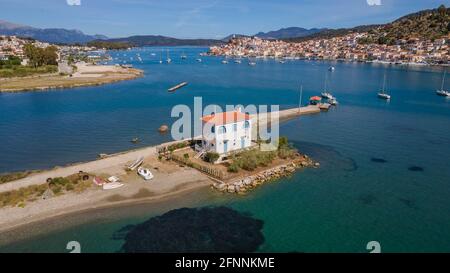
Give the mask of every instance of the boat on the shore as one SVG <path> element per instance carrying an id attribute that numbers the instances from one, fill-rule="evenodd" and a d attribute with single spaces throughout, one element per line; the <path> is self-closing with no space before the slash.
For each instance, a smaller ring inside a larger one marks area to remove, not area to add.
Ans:
<path id="1" fill-rule="evenodd" d="M 440 96 L 449 97 L 450 97 L 450 92 L 445 90 L 444 89 L 445 80 L 446 74 L 446 70 L 445 70 L 442 80 L 441 89 L 436 91 L 436 94 Z"/>
<path id="2" fill-rule="evenodd" d="M 149 180 L 153 179 L 154 176 L 153 175 L 150 171 L 149 169 L 141 167 L 139 167 L 137 173 L 145 180 Z"/>
<path id="3" fill-rule="evenodd" d="M 139 157 L 141 158 L 136 159 L 134 162 L 127 166 L 127 169 L 132 171 L 133 170 L 134 170 L 142 164 L 144 160 L 144 157 Z"/>
<path id="4" fill-rule="evenodd" d="M 379 98 L 386 100 L 390 100 L 391 98 L 391 96 L 387 94 L 385 90 L 386 82 L 386 73 L 384 76 L 383 87 L 381 91 L 377 94 Z"/>
<path id="5" fill-rule="evenodd" d="M 125 185 L 119 182 L 109 182 L 111 183 L 107 183 L 103 185 L 103 189 L 106 190 L 110 190 L 119 188 Z"/>
<path id="6" fill-rule="evenodd" d="M 106 181 L 99 177 L 94 177 L 93 179 L 93 183 L 98 186 L 102 186 L 107 183 Z"/>
<path id="7" fill-rule="evenodd" d="M 181 88 L 187 85 L 189 83 L 185 82 L 183 82 L 179 84 L 168 89 L 168 92 L 173 92 L 180 88 Z"/>

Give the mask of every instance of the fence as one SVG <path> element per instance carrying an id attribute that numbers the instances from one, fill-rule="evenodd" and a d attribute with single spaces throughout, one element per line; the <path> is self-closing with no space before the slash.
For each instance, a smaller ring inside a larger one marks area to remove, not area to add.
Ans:
<path id="1" fill-rule="evenodd" d="M 195 163 L 189 160 L 189 158 L 185 158 L 177 155 L 171 154 L 170 159 L 178 163 L 186 165 L 186 166 L 194 168 L 215 178 L 221 179 L 225 178 L 223 172 L 214 168 Z"/>

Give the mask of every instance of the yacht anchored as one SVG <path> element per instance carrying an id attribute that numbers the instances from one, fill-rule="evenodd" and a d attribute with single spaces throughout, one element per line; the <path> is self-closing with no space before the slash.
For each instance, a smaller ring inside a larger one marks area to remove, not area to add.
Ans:
<path id="1" fill-rule="evenodd" d="M 391 96 L 387 94 L 385 90 L 386 82 L 386 73 L 384 76 L 383 87 L 383 89 L 378 93 L 378 97 L 382 99 L 389 100 L 391 99 Z"/>
<path id="2" fill-rule="evenodd" d="M 445 90 L 444 89 L 445 79 L 446 75 L 446 71 L 445 71 L 443 76 L 442 81 L 441 89 L 436 91 L 437 95 L 446 97 L 450 97 L 450 92 Z"/>
<path id="3" fill-rule="evenodd" d="M 167 63 L 171 63 L 171 61 L 172 61 L 170 57 L 169 50 L 167 50 L 167 57 L 166 61 Z"/>

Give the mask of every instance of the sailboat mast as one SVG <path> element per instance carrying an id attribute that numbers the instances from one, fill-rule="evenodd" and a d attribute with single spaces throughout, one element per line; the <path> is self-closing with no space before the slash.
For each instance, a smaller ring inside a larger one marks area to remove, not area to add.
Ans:
<path id="1" fill-rule="evenodd" d="M 300 115 L 301 110 L 302 100 L 303 86 L 304 85 L 301 85 L 300 90 L 299 105 L 298 112 Z"/>
<path id="2" fill-rule="evenodd" d="M 384 75 L 383 86 L 382 93 L 385 94 L 386 79 L 386 72 Z"/>
<path id="3" fill-rule="evenodd" d="M 445 89 L 444 88 L 446 73 L 447 72 L 445 69 L 443 79 L 442 80 L 441 91 Z"/>

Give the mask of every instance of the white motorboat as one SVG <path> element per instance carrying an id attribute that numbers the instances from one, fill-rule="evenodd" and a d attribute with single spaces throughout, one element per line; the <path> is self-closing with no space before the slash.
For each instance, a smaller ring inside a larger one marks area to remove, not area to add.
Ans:
<path id="1" fill-rule="evenodd" d="M 119 188 L 125 185 L 119 182 L 111 182 L 109 183 L 103 184 L 103 189 L 106 190 L 110 190 Z"/>
<path id="2" fill-rule="evenodd" d="M 331 66 L 327 69 L 331 72 L 335 70 L 335 67 L 333 66 Z"/>
<path id="3" fill-rule="evenodd" d="M 198 62 L 202 62 L 202 59 L 199 58 L 195 60 Z"/>
<path id="4" fill-rule="evenodd" d="M 228 64 L 228 61 L 226 60 L 222 60 L 222 64 Z"/>
<path id="5" fill-rule="evenodd" d="M 120 182 L 120 178 L 119 178 L 116 176 L 112 176 L 107 179 L 107 180 L 112 183 L 115 182 Z"/>
<path id="6" fill-rule="evenodd" d="M 233 61 L 237 64 L 241 64 L 241 60 L 239 59 L 237 59 Z"/>
<path id="7" fill-rule="evenodd" d="M 249 65 L 252 66 L 256 66 L 256 62 L 249 62 Z"/>
<path id="8" fill-rule="evenodd" d="M 142 164 L 144 160 L 144 157 L 141 157 L 139 158 L 135 161 L 129 165 L 128 164 L 127 169 L 132 171 L 133 170 L 134 170 Z"/>
<path id="9" fill-rule="evenodd" d="M 329 98 L 328 103 L 334 106 L 338 105 L 338 101 L 334 98 L 330 99 Z"/>
<path id="10" fill-rule="evenodd" d="M 152 173 L 148 169 L 141 167 L 139 167 L 137 173 L 145 180 L 150 180 L 154 177 Z"/>
<path id="11" fill-rule="evenodd" d="M 330 100 L 335 99 L 333 95 L 331 93 L 327 92 L 322 92 L 321 95 L 322 97 Z"/>

